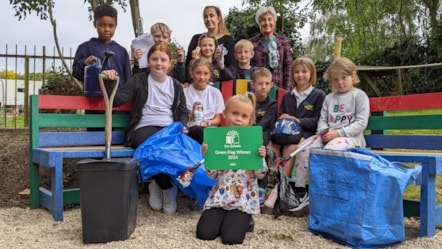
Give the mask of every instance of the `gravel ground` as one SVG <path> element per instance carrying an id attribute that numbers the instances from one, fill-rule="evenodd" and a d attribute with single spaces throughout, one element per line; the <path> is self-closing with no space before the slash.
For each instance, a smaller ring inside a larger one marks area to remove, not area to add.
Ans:
<path id="1" fill-rule="evenodd" d="M 176 214 L 168 215 L 150 209 L 147 204 L 147 194 L 139 197 L 136 229 L 128 240 L 97 244 L 83 244 L 82 237 L 81 210 L 78 206 L 68 208 L 64 213 L 64 222 L 55 222 L 49 211 L 42 209 L 31 210 L 27 208 L 20 208 L 16 207 L 0 209 L 0 248 L 126 248 L 335 248 L 349 248 L 313 234 L 307 230 L 308 218 L 308 209 L 295 214 L 291 213 L 284 215 L 275 220 L 268 209 L 264 209 L 262 214 L 255 218 L 255 229 L 253 233 L 248 233 L 243 245 L 229 246 L 223 245 L 219 239 L 212 241 L 200 241 L 195 236 L 195 229 L 201 211 L 191 211 L 188 207 L 192 202 L 181 194 L 178 199 L 178 209 Z M 436 236 L 423 238 L 418 237 L 419 230 L 417 221 L 410 218 L 405 218 L 407 241 L 389 248 L 442 248 L 442 232 L 438 229 Z"/>

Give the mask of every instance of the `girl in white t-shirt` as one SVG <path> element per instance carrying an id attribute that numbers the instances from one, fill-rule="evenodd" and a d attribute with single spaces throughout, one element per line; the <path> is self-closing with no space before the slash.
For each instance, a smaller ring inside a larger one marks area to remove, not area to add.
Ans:
<path id="1" fill-rule="evenodd" d="M 212 127 L 219 126 L 221 122 L 221 115 L 224 109 L 224 101 L 220 90 L 210 85 L 210 79 L 213 71 L 212 64 L 206 58 L 199 58 L 192 62 L 190 70 L 190 74 L 194 82 L 188 87 L 183 90 L 186 98 L 187 108 L 190 113 L 188 127 L 189 131 L 188 135 L 197 141 L 201 144 L 203 140 L 203 131 L 204 127 Z M 204 118 L 202 122 L 196 122 L 195 112 L 197 105 L 201 105 L 203 109 Z"/>

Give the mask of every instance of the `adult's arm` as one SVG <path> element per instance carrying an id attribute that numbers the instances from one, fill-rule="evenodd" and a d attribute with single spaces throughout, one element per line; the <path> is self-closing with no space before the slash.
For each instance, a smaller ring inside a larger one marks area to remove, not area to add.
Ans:
<path id="1" fill-rule="evenodd" d="M 287 37 L 283 37 L 283 41 L 282 46 L 284 56 L 283 57 L 283 79 L 284 89 L 287 89 L 288 91 L 290 84 L 290 77 L 291 66 L 293 59 L 291 51 L 291 46 L 289 41 Z"/>
<path id="2" fill-rule="evenodd" d="M 189 72 L 189 68 L 190 62 L 192 59 L 192 52 L 197 46 L 198 40 L 201 34 L 196 34 L 192 37 L 187 50 L 187 54 L 185 62 L 185 82 L 189 82 L 191 81 Z"/>

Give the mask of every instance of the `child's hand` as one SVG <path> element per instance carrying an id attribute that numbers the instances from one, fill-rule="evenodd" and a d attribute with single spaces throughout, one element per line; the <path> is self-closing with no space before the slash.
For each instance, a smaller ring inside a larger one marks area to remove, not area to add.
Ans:
<path id="1" fill-rule="evenodd" d="M 195 47 L 197 48 L 193 50 L 192 53 L 192 59 L 195 59 L 193 60 L 200 58 L 200 52 L 201 48 L 199 47 Z"/>
<path id="2" fill-rule="evenodd" d="M 208 147 L 208 144 L 207 144 L 203 142 L 201 147 L 202 153 L 202 155 L 205 155 L 207 151 Z"/>
<path id="3" fill-rule="evenodd" d="M 188 134 L 189 131 L 188 131 L 187 127 L 183 127 L 182 131 L 184 134 Z"/>
<path id="4" fill-rule="evenodd" d="M 177 62 L 182 63 L 184 62 L 184 56 L 185 52 L 183 48 L 184 47 L 177 47 L 175 48 L 176 52 L 177 58 L 176 57 Z"/>
<path id="5" fill-rule="evenodd" d="M 115 80 L 116 76 L 118 76 L 118 74 L 115 70 L 111 69 L 109 70 L 105 70 L 101 72 L 102 75 L 103 73 L 104 79 L 109 80 Z"/>
<path id="6" fill-rule="evenodd" d="M 138 61 L 142 57 L 143 53 L 142 49 L 136 49 L 133 53 L 134 59 Z"/>
<path id="7" fill-rule="evenodd" d="M 321 134 L 322 141 L 326 143 L 330 141 L 335 138 L 339 137 L 339 133 L 335 130 L 329 130 L 328 132 L 323 134 L 322 136 Z"/>
<path id="8" fill-rule="evenodd" d="M 96 57 L 92 55 L 91 55 L 85 59 L 84 63 L 87 67 L 87 65 L 91 65 L 96 64 Z"/>
<path id="9" fill-rule="evenodd" d="M 195 102 L 194 103 L 192 107 L 192 110 L 189 115 L 189 121 L 194 121 L 195 117 L 194 115 L 196 106 L 202 103 L 198 101 L 197 101 Z"/>
<path id="10" fill-rule="evenodd" d="M 221 59 L 221 52 L 219 48 L 216 48 L 214 54 L 214 59 L 219 63 Z"/>
<path id="11" fill-rule="evenodd" d="M 258 151 L 260 156 L 263 157 L 267 156 L 266 155 L 266 149 L 264 145 L 263 145 L 261 146 L 260 146 Z"/>

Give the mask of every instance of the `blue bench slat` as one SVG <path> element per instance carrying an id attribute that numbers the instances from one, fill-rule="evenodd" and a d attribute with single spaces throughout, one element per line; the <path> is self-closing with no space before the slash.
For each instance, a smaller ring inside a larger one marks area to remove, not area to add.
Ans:
<path id="1" fill-rule="evenodd" d="M 39 146 L 41 147 L 62 146 L 80 146 L 99 145 L 103 145 L 105 142 L 105 135 L 104 131 L 91 131 L 87 132 L 40 132 L 39 137 Z M 116 145 L 120 144 L 124 144 L 125 140 L 124 135 L 124 131 L 112 131 L 112 144 Z"/>
<path id="2" fill-rule="evenodd" d="M 60 159 L 67 158 L 105 158 L 105 151 L 103 146 L 103 149 L 92 149 L 82 150 L 84 149 L 75 150 L 71 149 L 67 150 L 47 150 L 43 148 L 39 148 L 33 149 L 33 157 L 32 159 L 34 163 L 40 164 L 44 165 L 48 167 L 55 167 Z M 111 149 L 111 155 L 110 153 L 111 158 L 116 157 L 132 157 L 135 151 L 134 149 L 129 147 L 113 149 Z"/>
<path id="3" fill-rule="evenodd" d="M 368 147 L 377 149 L 382 148 L 392 148 L 407 149 L 430 150 L 442 150 L 442 136 L 432 135 L 396 135 L 387 135 L 374 134 L 370 135 L 366 135 L 365 137 Z"/>

